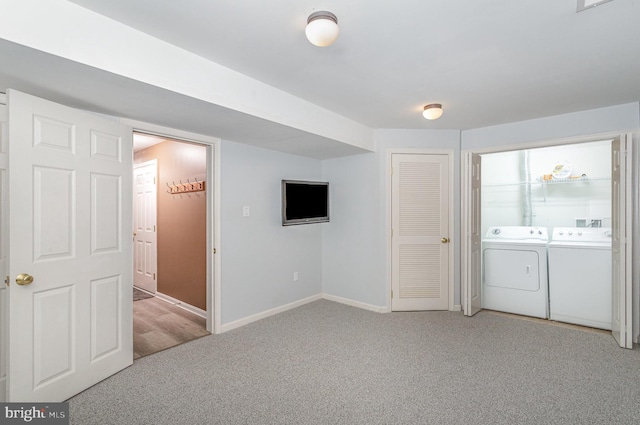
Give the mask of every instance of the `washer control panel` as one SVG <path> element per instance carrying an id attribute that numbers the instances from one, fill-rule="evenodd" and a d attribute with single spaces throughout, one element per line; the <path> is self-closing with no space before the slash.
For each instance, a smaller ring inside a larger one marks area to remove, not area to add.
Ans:
<path id="1" fill-rule="evenodd" d="M 612 237 L 611 228 L 606 228 L 559 227 L 553 228 L 552 241 L 590 242 L 596 242 L 611 243 Z"/>

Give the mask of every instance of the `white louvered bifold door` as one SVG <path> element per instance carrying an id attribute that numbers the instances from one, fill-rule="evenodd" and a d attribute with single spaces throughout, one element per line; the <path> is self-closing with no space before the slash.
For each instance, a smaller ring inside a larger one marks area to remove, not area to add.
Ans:
<path id="1" fill-rule="evenodd" d="M 633 348 L 632 303 L 632 270 L 631 265 L 633 260 L 631 238 L 631 231 L 633 216 L 630 202 L 633 197 L 631 175 L 632 135 L 628 134 L 612 141 L 612 295 L 612 333 L 621 348 Z"/>
<path id="2" fill-rule="evenodd" d="M 447 310 L 449 305 L 449 230 L 448 167 L 449 159 L 448 155 L 406 154 L 392 154 L 392 310 L 397 311 L 424 310 Z"/>

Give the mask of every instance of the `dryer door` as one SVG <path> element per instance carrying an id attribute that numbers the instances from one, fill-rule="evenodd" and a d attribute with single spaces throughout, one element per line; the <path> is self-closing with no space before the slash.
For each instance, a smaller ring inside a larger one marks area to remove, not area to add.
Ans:
<path id="1" fill-rule="evenodd" d="M 506 249 L 489 248 L 484 250 L 484 266 L 485 276 L 484 285 L 526 291 L 538 291 L 540 288 L 540 282 L 539 265 L 540 259 L 537 251 Z"/>

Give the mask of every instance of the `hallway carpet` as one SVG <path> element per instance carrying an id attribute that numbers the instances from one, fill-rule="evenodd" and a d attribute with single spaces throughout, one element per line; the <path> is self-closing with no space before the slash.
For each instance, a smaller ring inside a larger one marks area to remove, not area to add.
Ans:
<path id="1" fill-rule="evenodd" d="M 485 312 L 468 319 L 458 312 L 417 312 L 380 314 L 321 300 L 220 335 L 208 336 L 136 361 L 131 367 L 70 399 L 71 424 L 434 424 L 640 424 L 640 351 L 619 349 L 611 336 Z"/>

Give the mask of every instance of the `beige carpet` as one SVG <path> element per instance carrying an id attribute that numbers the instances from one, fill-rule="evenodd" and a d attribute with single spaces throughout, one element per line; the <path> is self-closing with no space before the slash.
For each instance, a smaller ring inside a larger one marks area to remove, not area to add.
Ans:
<path id="1" fill-rule="evenodd" d="M 70 399 L 71 424 L 368 424 L 640 424 L 640 351 L 619 349 L 610 335 L 557 326 L 484 312 L 470 319 L 457 312 L 375 313 L 321 300 L 220 335 L 213 335 L 137 360 L 133 366 Z"/>

